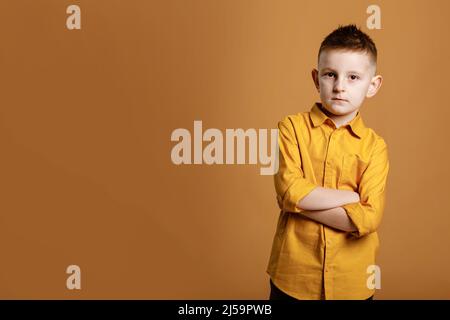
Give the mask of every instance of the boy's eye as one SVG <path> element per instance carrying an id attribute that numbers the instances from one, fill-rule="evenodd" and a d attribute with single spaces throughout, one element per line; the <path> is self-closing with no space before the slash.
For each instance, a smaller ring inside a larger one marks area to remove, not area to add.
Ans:
<path id="1" fill-rule="evenodd" d="M 352 75 L 350 76 L 352 80 L 360 79 L 359 78 L 359 77 L 355 75 Z"/>
<path id="2" fill-rule="evenodd" d="M 325 75 L 330 77 L 334 76 L 334 73 L 330 72 L 326 73 Z"/>

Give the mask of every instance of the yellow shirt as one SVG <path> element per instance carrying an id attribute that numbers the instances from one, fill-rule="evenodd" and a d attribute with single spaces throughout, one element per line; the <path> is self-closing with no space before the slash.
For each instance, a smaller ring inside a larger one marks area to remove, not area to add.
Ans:
<path id="1" fill-rule="evenodd" d="M 385 189 L 389 166 L 387 147 L 385 141 L 370 128 L 365 127 L 359 111 L 355 117 L 347 124 L 337 128 L 333 122 L 321 109 L 321 103 L 315 103 L 310 111 L 288 116 L 278 123 L 279 135 L 279 170 L 274 176 L 275 187 L 280 212 L 267 271 L 275 285 L 286 293 L 298 299 L 367 299 L 376 292 L 368 279 L 374 279 L 369 266 L 374 265 L 379 246 L 379 239 L 376 231 L 381 221 L 385 204 Z M 356 232 L 344 232 L 306 218 L 295 205 L 317 186 L 343 190 L 353 190 L 360 194 L 360 202 L 342 206 L 357 228 Z"/>

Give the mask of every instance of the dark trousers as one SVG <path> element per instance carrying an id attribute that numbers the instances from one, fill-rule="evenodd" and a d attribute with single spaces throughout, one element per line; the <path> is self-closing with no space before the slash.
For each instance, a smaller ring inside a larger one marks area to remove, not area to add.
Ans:
<path id="1" fill-rule="evenodd" d="M 271 279 L 270 280 L 270 286 L 271 290 L 270 292 L 270 296 L 269 300 L 282 300 L 293 301 L 297 301 L 299 300 L 285 293 L 275 286 Z M 373 300 L 373 297 L 375 296 L 372 296 L 365 300 Z"/>

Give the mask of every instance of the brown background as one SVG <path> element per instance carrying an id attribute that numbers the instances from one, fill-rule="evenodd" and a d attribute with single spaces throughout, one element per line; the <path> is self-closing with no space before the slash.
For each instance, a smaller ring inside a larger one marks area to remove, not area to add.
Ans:
<path id="1" fill-rule="evenodd" d="M 260 165 L 206 165 L 174 166 L 170 160 L 171 132 L 178 127 L 193 130 L 193 120 L 202 120 L 205 128 L 275 128 L 277 121 L 288 114 L 309 110 L 318 97 L 309 75 L 316 62 L 316 54 L 322 38 L 340 24 L 356 23 L 371 35 L 379 48 L 379 73 L 385 77 L 380 93 L 365 103 L 361 111 L 365 122 L 388 141 L 391 163 L 386 210 L 380 233 L 381 245 L 379 260 L 382 273 L 382 289 L 377 291 L 377 299 L 450 299 L 449 218 L 448 122 L 449 116 L 449 1 L 437 1 L 218 1 L 137 1 L 11 0 L 0 2 L 0 85 L 0 298 L 267 299 L 269 291 L 267 265 L 278 214 L 272 177 L 259 175 Z M 66 267 L 72 263 L 82 267 L 82 291 L 66 290 Z M 66 30 L 66 7 L 71 4 L 81 5 L 83 30 Z M 367 6 L 374 3 L 381 6 L 382 30 L 366 30 Z"/>

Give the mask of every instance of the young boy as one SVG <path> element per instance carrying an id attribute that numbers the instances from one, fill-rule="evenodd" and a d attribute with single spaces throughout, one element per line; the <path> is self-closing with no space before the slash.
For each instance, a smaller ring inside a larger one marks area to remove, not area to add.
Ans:
<path id="1" fill-rule="evenodd" d="M 278 123 L 279 135 L 279 171 L 274 177 L 278 203 L 281 210 L 266 273 L 270 274 L 271 299 L 372 299 L 375 290 L 372 281 L 376 255 L 380 243 L 376 231 L 380 224 L 385 204 L 385 189 L 389 166 L 386 142 L 371 129 L 364 125 L 359 110 L 365 98 L 373 97 L 381 87 L 382 77 L 376 73 L 377 49 L 369 36 L 353 25 L 339 27 L 326 37 L 321 45 L 318 56 L 318 69 L 312 70 L 312 78 L 322 101 L 315 103 L 310 111 L 288 116 Z"/>

